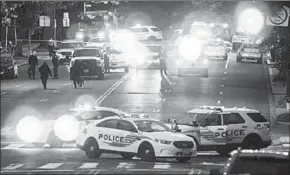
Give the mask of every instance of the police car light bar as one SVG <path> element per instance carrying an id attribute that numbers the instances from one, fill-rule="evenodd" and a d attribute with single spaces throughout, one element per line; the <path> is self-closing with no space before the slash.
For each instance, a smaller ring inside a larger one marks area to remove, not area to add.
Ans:
<path id="1" fill-rule="evenodd" d="M 201 106 L 200 109 L 205 109 L 214 110 L 223 111 L 221 110 L 226 107 L 222 106 L 209 106 L 203 105 L 205 106 Z"/>

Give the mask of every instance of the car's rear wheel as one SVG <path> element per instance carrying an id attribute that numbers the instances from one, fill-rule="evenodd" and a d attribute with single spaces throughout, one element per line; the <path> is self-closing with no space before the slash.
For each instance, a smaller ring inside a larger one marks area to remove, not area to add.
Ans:
<path id="1" fill-rule="evenodd" d="M 242 146 L 243 149 L 258 149 L 262 148 L 263 141 L 262 140 L 259 136 L 255 135 L 249 135 L 251 136 L 247 136 L 244 140 Z"/>
<path id="2" fill-rule="evenodd" d="M 140 146 L 138 153 L 140 157 L 143 161 L 154 161 L 156 159 L 154 150 L 152 146 L 148 143 L 144 143 L 141 145 Z"/>
<path id="3" fill-rule="evenodd" d="M 87 157 L 90 159 L 92 159 L 99 158 L 101 155 L 101 150 L 100 152 L 99 147 L 97 141 L 94 139 L 91 139 L 87 140 L 87 141 L 85 145 L 85 150 L 84 148 Z"/>
<path id="4" fill-rule="evenodd" d="M 262 58 L 261 58 L 257 60 L 257 64 L 262 64 Z"/>
<path id="5" fill-rule="evenodd" d="M 121 156 L 125 159 L 131 159 L 135 156 L 133 154 L 129 153 L 121 153 Z"/>
<path id="6" fill-rule="evenodd" d="M 63 145 L 63 141 L 57 137 L 53 131 L 49 134 L 47 141 L 47 142 L 50 146 L 52 148 L 61 148 Z"/>
<path id="7" fill-rule="evenodd" d="M 190 161 L 191 159 L 191 157 L 179 157 L 177 158 L 176 158 L 179 163 L 186 163 Z"/>
<path id="8" fill-rule="evenodd" d="M 129 71 L 129 67 L 125 67 L 124 70 L 127 74 Z"/>

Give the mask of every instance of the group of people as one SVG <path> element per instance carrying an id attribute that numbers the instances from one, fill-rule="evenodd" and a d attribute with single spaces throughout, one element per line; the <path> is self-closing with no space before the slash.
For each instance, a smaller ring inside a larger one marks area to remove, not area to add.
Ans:
<path id="1" fill-rule="evenodd" d="M 82 77 L 83 69 L 81 63 L 76 61 L 72 67 L 70 69 L 70 78 L 73 82 L 76 89 L 77 87 L 77 83 L 81 88 L 83 84 L 84 85 L 83 79 L 80 77 Z M 52 77 L 52 73 L 51 70 L 46 61 L 44 61 L 42 65 L 38 68 L 38 70 L 40 74 L 40 78 L 44 89 L 47 89 L 47 82 L 49 77 Z M 33 52 L 29 57 L 28 65 L 29 63 L 28 69 L 28 73 L 29 79 L 34 80 L 35 80 L 36 70 L 36 69 L 38 66 L 38 59 L 36 55 L 36 51 L 33 51 Z M 59 61 L 55 51 L 53 51 L 51 55 L 53 67 L 54 75 L 53 79 L 58 79 L 58 71 Z"/>

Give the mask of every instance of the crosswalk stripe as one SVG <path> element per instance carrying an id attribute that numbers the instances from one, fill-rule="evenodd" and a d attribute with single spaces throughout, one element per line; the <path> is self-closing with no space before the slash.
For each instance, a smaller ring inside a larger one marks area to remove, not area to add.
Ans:
<path id="1" fill-rule="evenodd" d="M 62 165 L 64 164 L 62 163 L 50 163 L 46 164 L 40 167 L 37 168 L 39 169 L 55 169 L 61 166 Z"/>
<path id="2" fill-rule="evenodd" d="M 84 163 L 78 168 L 81 169 L 89 169 L 96 168 L 97 167 L 99 163 Z"/>
<path id="3" fill-rule="evenodd" d="M 169 163 L 155 163 L 154 167 L 152 168 L 155 169 L 167 169 L 171 167 L 171 164 Z"/>
<path id="4" fill-rule="evenodd" d="M 8 170 L 13 170 L 21 167 L 25 165 L 23 164 L 11 164 L 8 166 L 3 168 L 3 169 Z"/>
<path id="5" fill-rule="evenodd" d="M 1 149 L 12 149 L 24 147 L 26 144 L 9 144 L 9 145 Z"/>
<path id="6" fill-rule="evenodd" d="M 127 168 L 125 169 L 130 168 L 134 168 L 135 164 L 133 163 L 124 162 L 120 162 L 117 167 L 118 168 Z"/>

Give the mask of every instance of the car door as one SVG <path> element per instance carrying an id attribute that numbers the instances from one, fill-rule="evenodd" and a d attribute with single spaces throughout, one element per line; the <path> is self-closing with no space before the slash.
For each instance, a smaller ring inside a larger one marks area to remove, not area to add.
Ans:
<path id="1" fill-rule="evenodd" d="M 124 120 L 119 120 L 117 126 L 117 130 L 118 128 L 119 135 L 122 141 L 121 142 L 121 146 L 119 147 L 119 151 L 124 152 L 132 152 L 136 153 L 141 141 L 140 136 L 137 129 L 131 122 Z"/>
<path id="2" fill-rule="evenodd" d="M 98 142 L 99 146 L 100 149 L 109 150 L 114 150 L 113 142 L 116 140 L 116 137 L 114 136 L 118 135 L 117 129 L 116 129 L 118 121 L 118 119 L 109 119 L 97 124 L 94 133 L 96 135 L 94 135 Z"/>
<path id="3" fill-rule="evenodd" d="M 242 143 L 243 139 L 247 133 L 247 127 L 246 122 L 243 118 L 239 113 L 231 113 L 227 114 L 224 114 L 223 117 L 224 125 L 227 126 L 227 136 L 226 140 L 228 144 L 235 143 Z"/>
<path id="4" fill-rule="evenodd" d="M 202 121 L 200 125 L 200 135 L 201 145 L 225 145 L 226 143 L 226 126 L 223 125 L 222 118 L 221 114 L 213 113 L 215 114 L 211 114 Z"/>

